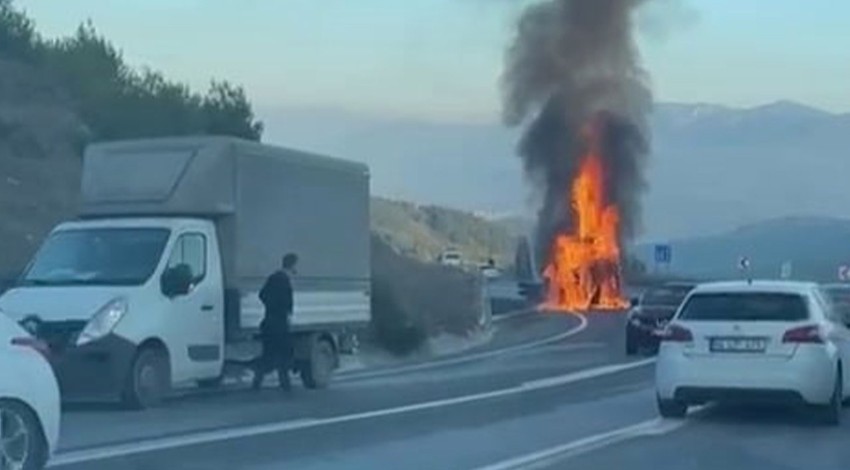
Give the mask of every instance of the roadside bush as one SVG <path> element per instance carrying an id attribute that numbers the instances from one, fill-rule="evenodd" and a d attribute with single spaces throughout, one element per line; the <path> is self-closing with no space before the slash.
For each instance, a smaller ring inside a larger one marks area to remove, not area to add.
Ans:
<path id="1" fill-rule="evenodd" d="M 371 243 L 372 285 L 372 332 L 375 340 L 381 347 L 394 354 L 401 355 L 409 354 L 421 348 L 427 337 L 427 329 L 422 317 L 416 315 L 410 304 L 410 299 L 406 297 L 404 285 L 398 281 L 403 280 L 410 265 L 410 260 L 394 252 L 392 248 L 377 236 L 373 235 Z"/>
<path id="2" fill-rule="evenodd" d="M 433 264 L 424 263 L 397 253 L 377 235 L 372 236 L 372 332 L 377 344 L 395 354 L 404 355 L 421 349 L 428 337 L 443 333 L 466 335 L 478 326 L 481 310 L 481 286 L 476 278 L 462 271 Z"/>
<path id="3" fill-rule="evenodd" d="M 374 336 L 380 346 L 390 352 L 397 355 L 407 355 L 421 348 L 427 337 L 424 325 L 419 320 L 410 316 L 410 310 L 404 306 L 403 300 L 389 278 L 381 273 L 376 272 L 373 276 L 372 305 L 373 320 L 372 325 Z"/>

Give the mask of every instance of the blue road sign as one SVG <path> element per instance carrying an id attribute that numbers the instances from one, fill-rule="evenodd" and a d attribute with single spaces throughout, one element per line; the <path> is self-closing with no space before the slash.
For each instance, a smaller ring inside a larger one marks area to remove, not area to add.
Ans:
<path id="1" fill-rule="evenodd" d="M 670 264 L 672 257 L 672 247 L 667 244 L 660 244 L 655 246 L 654 256 L 656 264 Z"/>

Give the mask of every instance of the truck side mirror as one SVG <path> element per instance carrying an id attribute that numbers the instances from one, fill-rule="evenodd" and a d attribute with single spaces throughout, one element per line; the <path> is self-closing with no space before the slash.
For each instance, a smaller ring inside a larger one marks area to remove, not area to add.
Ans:
<path id="1" fill-rule="evenodd" d="M 186 264 L 180 264 L 173 267 L 167 268 L 163 273 L 160 279 L 162 294 L 169 298 L 173 298 L 186 295 L 190 292 L 193 280 L 192 277 L 191 268 Z"/>

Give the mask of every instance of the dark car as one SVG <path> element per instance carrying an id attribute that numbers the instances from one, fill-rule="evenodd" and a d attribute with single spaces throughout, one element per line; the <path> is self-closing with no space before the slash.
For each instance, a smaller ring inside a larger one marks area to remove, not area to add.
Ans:
<path id="1" fill-rule="evenodd" d="M 686 296 L 697 285 L 689 283 L 670 283 L 662 286 L 650 288 L 638 299 L 634 301 L 632 307 L 627 316 L 626 329 L 626 355 L 632 355 L 647 349 L 656 352 L 659 344 L 658 331 L 666 325 L 672 317 Z"/>
<path id="2" fill-rule="evenodd" d="M 850 284 L 827 284 L 821 286 L 822 293 L 825 293 L 832 305 L 835 311 L 846 324 L 850 324 Z"/>

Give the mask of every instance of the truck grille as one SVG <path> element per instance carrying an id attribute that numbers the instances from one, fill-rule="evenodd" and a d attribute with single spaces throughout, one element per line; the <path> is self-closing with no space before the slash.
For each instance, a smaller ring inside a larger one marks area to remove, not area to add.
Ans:
<path id="1" fill-rule="evenodd" d="M 39 324 L 35 336 L 45 342 L 49 347 L 52 353 L 60 354 L 65 351 L 68 347 L 73 345 L 79 334 L 85 328 L 87 321 L 72 320 L 70 321 L 48 322 L 43 322 Z"/>

